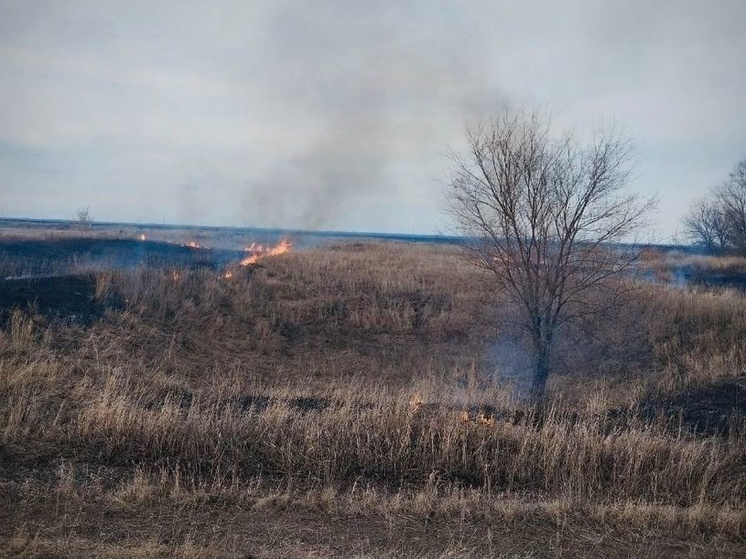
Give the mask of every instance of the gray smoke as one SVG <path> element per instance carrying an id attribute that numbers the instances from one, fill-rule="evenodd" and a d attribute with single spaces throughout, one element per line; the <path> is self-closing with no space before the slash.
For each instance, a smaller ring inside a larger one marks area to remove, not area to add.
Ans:
<path id="1" fill-rule="evenodd" d="M 513 397 L 520 401 L 530 398 L 533 375 L 533 359 L 528 340 L 522 338 L 519 332 L 513 327 L 508 327 L 488 345 L 483 358 L 483 365 L 491 378 L 497 385 L 511 388 Z"/>
<path id="2" fill-rule="evenodd" d="M 395 204 L 398 187 L 407 187 L 396 178 L 407 175 L 408 162 L 426 146 L 435 162 L 446 148 L 441 131 L 443 122 L 461 118 L 476 106 L 486 106 L 489 95 L 481 83 L 479 43 L 468 34 L 468 29 L 458 27 L 458 12 L 451 18 L 427 9 L 428 3 L 406 2 L 353 3 L 336 0 L 317 2 L 311 11 L 288 5 L 278 9 L 267 32 L 269 79 L 266 85 L 280 112 L 297 117 L 298 131 L 311 137 L 294 153 L 286 154 L 247 185 L 244 207 L 247 214 L 270 225 L 293 223 L 302 228 L 322 228 L 328 223 L 337 221 L 340 213 L 365 216 L 367 198 L 384 195 Z M 458 42 L 460 49 L 444 47 Z"/>

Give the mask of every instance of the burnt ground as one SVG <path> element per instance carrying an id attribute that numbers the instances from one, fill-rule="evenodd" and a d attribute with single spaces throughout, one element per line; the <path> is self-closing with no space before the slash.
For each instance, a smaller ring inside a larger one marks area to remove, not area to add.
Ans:
<path id="1" fill-rule="evenodd" d="M 732 269 L 717 271 L 702 269 L 691 269 L 686 275 L 687 279 L 690 284 L 707 288 L 731 288 L 746 292 L 746 273 L 739 269 Z"/>
<path id="2" fill-rule="evenodd" d="M 198 268 L 219 269 L 243 257 L 243 252 L 220 249 L 196 248 L 168 242 L 105 238 L 65 238 L 59 239 L 36 239 L 30 240 L 0 239 L 0 324 L 6 324 L 13 309 L 32 310 L 54 321 L 88 324 L 100 317 L 107 308 L 119 308 L 122 302 L 110 299 L 103 301 L 95 299 L 96 279 L 92 271 L 106 269 L 122 269 L 130 267 L 167 268 Z"/>
<path id="3" fill-rule="evenodd" d="M 671 396 L 661 403 L 657 403 L 658 410 L 663 410 L 666 416 L 677 422 L 686 430 L 709 436 L 716 435 L 726 436 L 738 434 L 731 432 L 738 423 L 746 418 L 746 376 L 719 379 L 706 385 L 692 387 Z"/>
<path id="4" fill-rule="evenodd" d="M 730 268 L 718 269 L 713 269 L 703 266 L 691 264 L 679 265 L 674 264 L 657 271 L 641 269 L 639 278 L 654 283 L 661 283 L 680 288 L 694 287 L 708 289 L 734 289 L 739 291 L 746 292 L 746 271 L 741 266 L 737 265 Z"/>
<path id="5" fill-rule="evenodd" d="M 130 239 L 102 238 L 60 238 L 35 240 L 0 239 L 0 273 L 6 277 L 19 277 L 65 273 L 81 269 L 143 267 L 167 268 L 172 267 L 199 267 L 218 268 L 244 257 L 244 252 L 224 249 L 194 248 L 179 244 L 160 241 L 142 241 Z"/>
<path id="6" fill-rule="evenodd" d="M 55 322 L 88 324 L 100 317 L 107 307 L 119 307 L 121 302 L 112 300 L 102 301 L 96 298 L 96 280 L 94 274 L 84 274 L 79 275 L 67 274 L 58 276 L 46 276 L 24 279 L 10 279 L 0 280 L 0 325 L 6 325 L 14 309 L 31 310 Z"/>

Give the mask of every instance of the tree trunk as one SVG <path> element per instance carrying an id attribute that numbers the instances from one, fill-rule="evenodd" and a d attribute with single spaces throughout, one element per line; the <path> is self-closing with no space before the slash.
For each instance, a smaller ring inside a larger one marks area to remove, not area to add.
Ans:
<path id="1" fill-rule="evenodd" d="M 537 404 L 544 400 L 546 393 L 546 387 L 550 369 L 550 353 L 548 345 L 542 344 L 538 344 L 536 352 L 536 361 L 531 391 L 532 398 Z"/>

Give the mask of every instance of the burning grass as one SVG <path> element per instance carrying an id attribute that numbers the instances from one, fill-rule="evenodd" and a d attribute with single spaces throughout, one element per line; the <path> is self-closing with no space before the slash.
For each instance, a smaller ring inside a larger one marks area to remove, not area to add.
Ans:
<path id="1" fill-rule="evenodd" d="M 271 247 L 256 243 L 246 246 L 244 250 L 248 255 L 240 261 L 240 265 L 244 267 L 254 265 L 262 259 L 277 256 L 279 256 L 288 252 L 292 249 L 292 244 L 289 240 L 285 239 L 275 246 Z"/>
<path id="2" fill-rule="evenodd" d="M 373 556 L 497 556 L 523 549 L 527 557 L 543 556 L 559 541 L 571 557 L 591 548 L 596 555 L 625 556 L 631 548 L 651 556 L 698 555 L 739 556 L 746 536 L 746 426 L 735 388 L 745 375 L 746 299 L 736 292 L 678 291 L 651 285 L 642 306 L 652 310 L 636 320 L 634 337 L 597 323 L 598 346 L 625 338 L 638 358 L 618 362 L 619 352 L 572 356 L 572 344 L 552 384 L 554 399 L 544 408 L 529 407 L 482 357 L 500 333 L 495 317 L 495 300 L 480 272 L 464 265 L 452 248 L 368 244 L 290 251 L 269 259 L 270 249 L 249 251 L 266 256 L 250 266 L 234 268 L 229 282 L 220 267 L 111 270 L 97 273 L 91 295 L 98 302 L 119 301 L 92 324 L 63 323 L 29 311 L 13 311 L 0 335 L 0 480 L 3 498 L 0 537 L 11 555 L 236 556 L 240 553 L 351 556 L 361 551 L 324 527 L 341 522 Z M 301 544 L 296 536 L 312 525 L 326 537 Z M 719 406 L 717 417 L 689 402 L 695 396 Z M 265 539 L 283 524 L 296 538 Z M 428 537 L 427 525 L 454 536 L 443 541 Z M 581 532 L 596 543 L 579 544 L 575 538 Z M 722 385 L 718 399 L 707 395 Z"/>

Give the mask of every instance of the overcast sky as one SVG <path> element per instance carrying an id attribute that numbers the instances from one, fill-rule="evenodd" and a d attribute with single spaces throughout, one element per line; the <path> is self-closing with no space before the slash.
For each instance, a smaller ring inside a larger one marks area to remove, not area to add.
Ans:
<path id="1" fill-rule="evenodd" d="M 675 235 L 688 205 L 724 178 L 746 151 L 746 3 L 742 0 L 618 0 L 354 1 L 350 0 L 272 1 L 0 0 L 0 216 L 73 219 L 77 210 L 88 206 L 95 220 L 265 226 L 340 230 L 431 233 L 448 229 L 442 196 L 450 162 L 445 153 L 462 145 L 464 123 L 506 103 L 540 107 L 555 114 L 555 123 L 581 132 L 612 123 L 622 126 L 638 147 L 632 188 L 643 193 L 658 193 L 661 203 L 656 230 L 659 241 Z"/>

